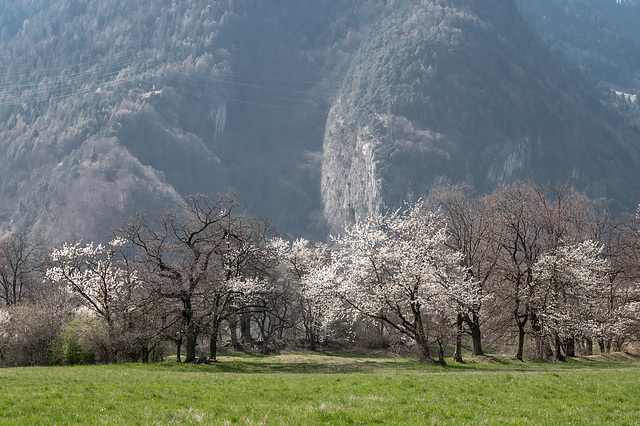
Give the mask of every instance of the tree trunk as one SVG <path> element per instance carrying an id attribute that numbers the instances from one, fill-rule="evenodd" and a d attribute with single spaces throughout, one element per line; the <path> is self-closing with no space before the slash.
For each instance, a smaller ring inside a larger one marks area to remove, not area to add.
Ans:
<path id="1" fill-rule="evenodd" d="M 536 345 L 536 358 L 540 360 L 549 360 L 554 356 L 554 352 L 552 348 L 550 339 L 545 337 L 541 335 L 537 335 L 535 339 Z"/>
<path id="2" fill-rule="evenodd" d="M 242 344 L 253 344 L 253 339 L 251 335 L 250 318 L 248 315 L 244 314 L 240 316 L 241 339 Z"/>
<path id="3" fill-rule="evenodd" d="M 557 361 L 566 362 L 566 358 L 565 357 L 562 353 L 562 345 L 559 337 L 556 332 L 553 332 L 552 335 L 553 349 L 556 362 Z"/>
<path id="4" fill-rule="evenodd" d="M 593 342 L 591 339 L 587 338 L 585 339 L 584 340 L 584 354 L 588 356 L 593 355 Z"/>
<path id="5" fill-rule="evenodd" d="M 185 326 L 186 350 L 186 356 L 185 363 L 192 363 L 196 361 L 196 353 L 197 339 L 199 332 L 197 325 L 193 322 L 193 312 L 190 294 L 183 294 L 181 299 L 182 303 L 182 315 L 183 323 Z"/>
<path id="6" fill-rule="evenodd" d="M 430 353 L 429 340 L 429 328 L 424 327 L 420 304 L 416 303 L 412 308 L 414 317 L 414 325 L 415 332 L 412 336 L 419 347 L 420 351 L 419 357 L 422 362 L 435 363 Z"/>
<path id="7" fill-rule="evenodd" d="M 429 342 L 425 332 L 420 328 L 417 334 L 413 336 L 414 340 L 418 346 L 420 352 L 419 357 L 420 361 L 428 363 L 435 363 L 431 356 Z M 420 323 L 419 327 L 423 326 Z"/>
<path id="8" fill-rule="evenodd" d="M 479 325 L 474 325 L 471 329 L 472 344 L 473 350 L 473 355 L 476 356 L 480 356 L 484 355 L 484 354 L 481 343 L 481 333 Z"/>
<path id="9" fill-rule="evenodd" d="M 190 363 L 195 362 L 196 358 L 197 334 L 198 334 L 195 328 L 192 324 L 188 324 L 186 331 L 186 357 L 185 362 Z"/>
<path id="10" fill-rule="evenodd" d="M 566 352 L 566 357 L 575 357 L 575 337 L 571 337 L 567 339 L 566 344 L 566 349 L 565 354 Z"/>
<path id="11" fill-rule="evenodd" d="M 233 316 L 227 319 L 227 320 L 229 327 L 230 333 L 231 345 L 234 351 L 239 351 L 242 349 L 241 348 L 238 341 L 237 334 L 237 319 Z"/>
<path id="12" fill-rule="evenodd" d="M 613 344 L 613 350 L 616 352 L 620 352 L 623 350 L 624 344 L 624 339 L 622 338 L 616 338 Z"/>
<path id="13" fill-rule="evenodd" d="M 484 355 L 481 343 L 481 334 L 480 323 L 478 315 L 472 312 L 471 316 L 465 314 L 465 320 L 469 328 L 471 334 L 472 342 L 472 352 L 473 356 L 480 356 Z"/>
<path id="14" fill-rule="evenodd" d="M 317 331 L 319 328 L 318 319 L 310 313 L 306 317 L 304 322 L 305 332 L 305 339 L 311 351 L 316 351 L 319 340 Z"/>
<path id="15" fill-rule="evenodd" d="M 515 358 L 518 360 L 523 361 L 523 352 L 525 337 L 525 323 L 518 321 L 518 339 L 517 352 Z"/>
<path id="16" fill-rule="evenodd" d="M 599 350 L 600 348 L 600 353 L 602 354 L 606 353 L 605 344 L 603 339 L 599 338 L 598 340 Z"/>
<path id="17" fill-rule="evenodd" d="M 438 350 L 439 348 L 438 355 L 438 364 L 442 365 L 446 365 L 446 362 L 444 356 L 444 347 L 443 343 L 441 339 L 439 339 L 437 340 L 438 346 Z"/>
<path id="18" fill-rule="evenodd" d="M 536 355 L 536 359 L 540 360 L 544 360 L 548 359 L 553 356 L 553 352 L 550 345 L 549 339 L 545 336 L 543 332 L 542 325 L 539 320 L 535 313 L 531 313 L 531 325 L 532 333 L 534 337 L 535 341 Z"/>
<path id="19" fill-rule="evenodd" d="M 149 363 L 149 359 L 150 351 L 147 345 L 145 344 L 143 344 L 141 348 L 142 356 L 142 363 Z"/>
<path id="20" fill-rule="evenodd" d="M 317 339 L 313 330 L 309 330 L 307 334 L 307 341 L 309 345 L 309 349 L 312 351 L 316 351 L 317 347 L 316 345 L 316 341 Z"/>
<path id="21" fill-rule="evenodd" d="M 462 337 L 463 329 L 462 331 L 463 322 L 463 318 L 462 314 L 458 314 L 457 321 L 457 329 L 455 349 L 453 356 L 453 362 L 463 362 L 461 353 L 462 345 Z"/>
<path id="22" fill-rule="evenodd" d="M 181 354 L 182 340 L 182 335 L 180 335 L 180 337 L 175 341 L 176 343 L 176 362 L 180 363 L 181 361 Z"/>
<path id="23" fill-rule="evenodd" d="M 434 361 L 432 357 L 431 358 L 430 350 L 429 346 L 427 342 L 419 342 L 420 350 L 421 351 L 420 356 L 420 360 L 427 363 L 434 363 Z"/>
<path id="24" fill-rule="evenodd" d="M 217 345 L 219 328 L 221 320 L 214 320 L 212 327 L 212 331 L 210 336 L 209 345 L 209 359 L 213 362 L 217 362 Z"/>

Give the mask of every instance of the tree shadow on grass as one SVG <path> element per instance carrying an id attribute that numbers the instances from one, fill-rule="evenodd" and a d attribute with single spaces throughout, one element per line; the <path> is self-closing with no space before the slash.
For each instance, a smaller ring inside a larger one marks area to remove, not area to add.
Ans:
<path id="1" fill-rule="evenodd" d="M 442 371 L 442 366 L 438 366 L 422 364 L 408 358 L 393 359 L 380 357 L 376 358 L 357 356 L 346 357 L 334 353 L 328 354 L 314 353 L 312 354 L 291 354 L 283 356 L 243 356 L 239 357 L 223 355 L 218 357 L 219 361 L 215 363 L 205 364 L 189 364 L 173 362 L 166 362 L 147 365 L 150 369 L 166 371 L 185 372 L 237 373 L 258 374 L 283 373 L 298 374 L 338 374 L 413 371 L 424 369 L 438 371 Z M 135 367 L 141 364 L 129 364 Z"/>
<path id="2" fill-rule="evenodd" d="M 289 363 L 269 362 L 253 364 L 227 362 L 213 366 L 217 372 L 251 373 L 262 374 L 279 373 L 302 374 L 343 374 L 368 373 L 390 369 L 383 366 L 361 363 L 339 364 L 318 362 L 310 363 L 301 362 L 299 363 Z"/>
<path id="3" fill-rule="evenodd" d="M 343 374 L 374 373 L 389 374 L 406 372 L 419 373 L 474 372 L 539 372 L 581 369 L 638 368 L 640 358 L 636 355 L 622 355 L 606 357 L 597 356 L 571 358 L 568 362 L 518 361 L 507 356 L 487 355 L 476 357 L 467 357 L 464 364 L 450 362 L 445 366 L 425 364 L 409 358 L 390 358 L 388 351 L 384 357 L 381 352 L 363 351 L 327 351 L 329 352 L 295 353 L 274 356 L 248 353 L 225 353 L 220 355 L 219 362 L 199 365 L 170 362 L 146 365 L 138 364 L 129 364 L 130 368 L 141 368 L 162 371 L 209 373 L 271 374 L 275 373 L 298 374 Z"/>
<path id="4" fill-rule="evenodd" d="M 390 358 L 391 354 L 390 354 L 389 350 L 383 349 L 366 349 L 364 350 L 342 350 L 322 351 L 318 351 L 317 354 L 331 357 L 348 358 L 372 358 L 376 359 L 381 358 Z"/>

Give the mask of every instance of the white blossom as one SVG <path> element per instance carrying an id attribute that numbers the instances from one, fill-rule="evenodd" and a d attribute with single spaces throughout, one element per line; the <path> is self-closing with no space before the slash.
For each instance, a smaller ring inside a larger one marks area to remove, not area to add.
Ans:
<path id="1" fill-rule="evenodd" d="M 50 257 L 53 266 L 47 269 L 46 276 L 49 280 L 65 285 L 68 291 L 79 295 L 85 306 L 110 322 L 113 308 L 137 280 L 136 272 L 128 269 L 120 257 L 116 257 L 117 248 L 121 247 L 122 239 L 114 239 L 114 244 L 107 247 L 90 243 L 84 244 L 80 242 L 66 243 L 51 252 Z"/>
<path id="2" fill-rule="evenodd" d="M 597 337 L 604 332 L 603 327 L 608 320 L 597 322 L 598 318 L 602 319 L 602 306 L 600 294 L 603 289 L 609 262 L 601 257 L 602 248 L 598 243 L 588 240 L 580 243 L 563 245 L 540 257 L 534 266 L 534 279 L 536 283 L 536 290 L 532 303 L 538 310 L 547 330 L 555 332 L 561 337 Z"/>
<path id="3" fill-rule="evenodd" d="M 359 313 L 383 321 L 417 341 L 428 352 L 432 324 L 450 323 L 461 310 L 468 309 L 468 305 L 480 303 L 482 298 L 478 283 L 470 277 L 461 266 L 461 254 L 445 247 L 447 227 L 440 213 L 427 210 L 422 203 L 411 205 L 404 211 L 399 210 L 386 214 L 372 215 L 346 229 L 344 236 L 334 239 L 340 248 L 334 252 L 333 261 L 342 278 L 323 284 L 331 287 L 337 296 Z"/>

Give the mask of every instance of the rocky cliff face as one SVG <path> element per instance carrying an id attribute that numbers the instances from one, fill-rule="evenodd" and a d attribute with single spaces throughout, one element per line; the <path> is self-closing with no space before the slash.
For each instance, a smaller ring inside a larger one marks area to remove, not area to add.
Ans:
<path id="1" fill-rule="evenodd" d="M 329 113 L 326 131 L 322 183 L 322 195 L 327 216 L 331 217 L 338 222 L 353 221 L 355 211 L 376 211 L 381 201 L 381 181 L 377 167 L 380 159 L 376 157 L 380 144 L 381 132 L 386 134 L 389 124 L 384 116 L 377 117 L 378 127 L 374 129 L 374 125 L 367 125 L 359 127 L 350 122 L 349 111 L 345 108 L 342 99 L 338 99 Z"/>
<path id="2" fill-rule="evenodd" d="M 607 112 L 584 88 L 574 83 L 540 39 L 521 17 L 512 1 L 460 1 L 408 1 L 380 19 L 363 40 L 339 91 L 328 118 L 325 132 L 322 189 L 325 214 L 334 230 L 358 217 L 379 209 L 382 204 L 398 208 L 404 201 L 428 196 L 434 187 L 458 181 L 470 181 L 481 191 L 515 179 L 532 177 L 542 181 L 574 177 L 578 186 L 588 190 L 592 196 L 614 196 L 624 175 L 628 177 L 639 164 L 637 130 L 614 128 L 600 117 Z M 629 166 L 618 166 L 624 160 Z"/>

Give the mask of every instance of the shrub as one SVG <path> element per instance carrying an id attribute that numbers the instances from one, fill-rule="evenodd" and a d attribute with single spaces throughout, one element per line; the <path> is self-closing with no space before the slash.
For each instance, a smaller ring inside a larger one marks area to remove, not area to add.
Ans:
<path id="1" fill-rule="evenodd" d="M 50 354 L 47 360 L 48 365 L 75 365 L 90 364 L 98 362 L 114 362 L 114 342 L 108 327 L 103 320 L 94 317 L 84 312 L 76 312 L 75 316 L 62 327 L 51 347 Z"/>
<path id="2" fill-rule="evenodd" d="M 17 366 L 42 365 L 46 363 L 50 348 L 64 321 L 64 315 L 59 311 L 51 310 L 46 306 L 25 305 L 0 308 L 0 366 Z"/>
<path id="3" fill-rule="evenodd" d="M 84 348 L 80 342 L 83 338 L 82 335 L 86 325 L 83 320 L 76 318 L 63 326 L 63 327 L 57 335 L 51 347 L 49 356 L 47 360 L 47 365 L 79 365 L 95 363 L 96 356 L 92 350 Z"/>

